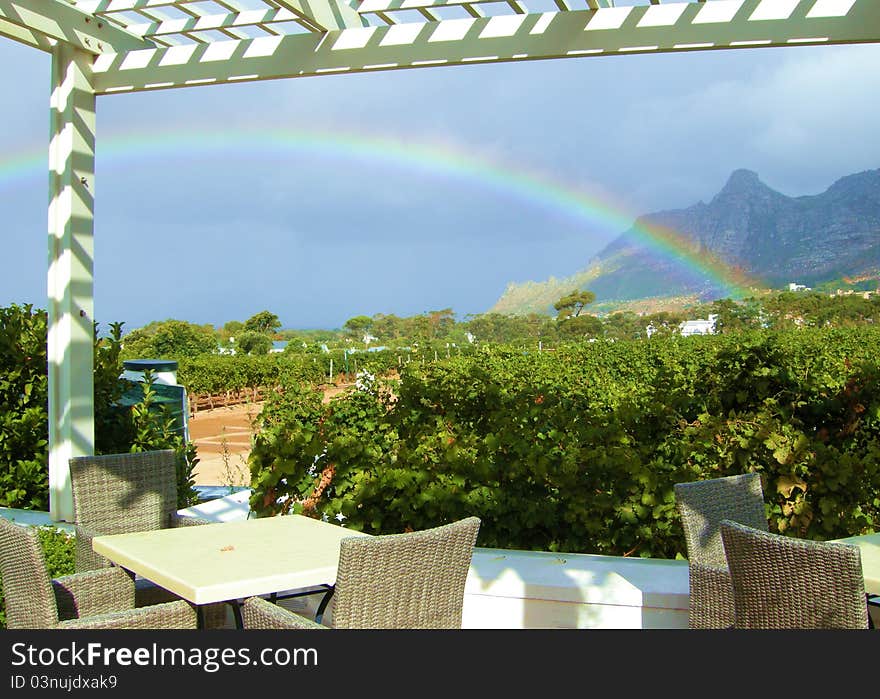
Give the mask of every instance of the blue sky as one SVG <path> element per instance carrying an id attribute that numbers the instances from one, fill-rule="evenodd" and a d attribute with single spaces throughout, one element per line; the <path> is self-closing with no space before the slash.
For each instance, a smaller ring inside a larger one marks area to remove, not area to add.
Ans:
<path id="1" fill-rule="evenodd" d="M 173 318 L 218 325 L 271 309 L 287 328 L 339 327 L 352 315 L 383 313 L 410 315 L 451 306 L 460 318 L 489 309 L 510 283 L 566 276 L 579 270 L 625 227 L 571 213 L 476 180 L 374 158 L 349 158 L 339 153 L 271 152 L 241 134 L 266 129 L 396 141 L 405 147 L 450 152 L 580 190 L 615 207 L 622 222 L 655 210 L 682 207 L 711 199 L 735 168 L 754 169 L 768 185 L 792 197 L 821 193 L 839 177 L 880 166 L 877 118 L 880 108 L 880 45 L 861 45 L 639 55 L 422 69 L 183 89 L 99 97 L 95 240 L 95 313 L 99 322 L 124 321 L 128 331 L 154 320 Z M 5 242 L 0 262 L 0 304 L 25 303 L 46 307 L 47 176 L 43 165 L 0 183 L 0 204 Z M 3 98 L 0 159 L 48 152 L 49 55 L 0 38 Z M 223 131 L 229 137 L 212 153 L 186 147 L 162 147 L 169 135 L 192 129 Z M 149 146 L 110 157 L 101 143 L 143 142 Z"/>

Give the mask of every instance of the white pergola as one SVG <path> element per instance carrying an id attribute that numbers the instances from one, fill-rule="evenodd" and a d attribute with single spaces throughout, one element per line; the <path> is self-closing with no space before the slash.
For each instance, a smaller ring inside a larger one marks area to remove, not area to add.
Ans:
<path id="1" fill-rule="evenodd" d="M 93 356 L 93 245 L 96 99 L 98 95 L 237 82 L 493 62 L 745 48 L 880 42 L 880 0 L 470 0 L 0 0 L 0 35 L 52 54 L 49 160 L 50 171 L 48 305 L 50 514 L 54 521 L 72 520 L 73 510 L 67 463 L 71 456 L 92 454 L 94 449 Z"/>

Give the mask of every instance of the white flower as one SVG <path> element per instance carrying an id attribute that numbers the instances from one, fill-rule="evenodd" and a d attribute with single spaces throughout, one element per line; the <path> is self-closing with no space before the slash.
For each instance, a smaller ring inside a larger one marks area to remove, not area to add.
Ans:
<path id="1" fill-rule="evenodd" d="M 346 519 L 346 516 L 342 513 L 340 512 L 335 515 L 336 520 L 340 522 L 341 522 Z"/>

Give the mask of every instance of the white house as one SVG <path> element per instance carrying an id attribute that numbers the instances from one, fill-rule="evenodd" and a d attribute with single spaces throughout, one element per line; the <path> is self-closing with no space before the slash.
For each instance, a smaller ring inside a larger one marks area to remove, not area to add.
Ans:
<path id="1" fill-rule="evenodd" d="M 717 314 L 710 314 L 707 319 L 700 319 L 683 321 L 679 326 L 680 335 L 685 336 L 715 334 L 715 326 L 717 318 Z"/>

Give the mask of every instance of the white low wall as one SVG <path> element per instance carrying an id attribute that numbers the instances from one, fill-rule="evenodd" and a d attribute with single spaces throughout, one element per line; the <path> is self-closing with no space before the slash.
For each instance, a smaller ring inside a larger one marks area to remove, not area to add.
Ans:
<path id="1" fill-rule="evenodd" d="M 687 561 L 631 558 L 585 554 L 568 554 L 481 548 L 477 547 L 474 552 L 465 590 L 462 627 L 468 629 L 591 628 L 644 629 L 655 628 L 687 628 L 689 586 Z M 248 490 L 215 500 L 179 511 L 186 516 L 196 516 L 215 521 L 225 521 L 248 518 Z M 49 514 L 0 509 L 0 515 L 32 524 L 50 524 Z M 292 601 L 299 612 L 316 603 L 316 597 Z"/>
<path id="2" fill-rule="evenodd" d="M 689 587 L 687 561 L 630 558 L 584 554 L 569 554 L 477 548 L 474 553 L 465 591 L 463 628 L 616 628 L 620 629 L 687 628 Z"/>

